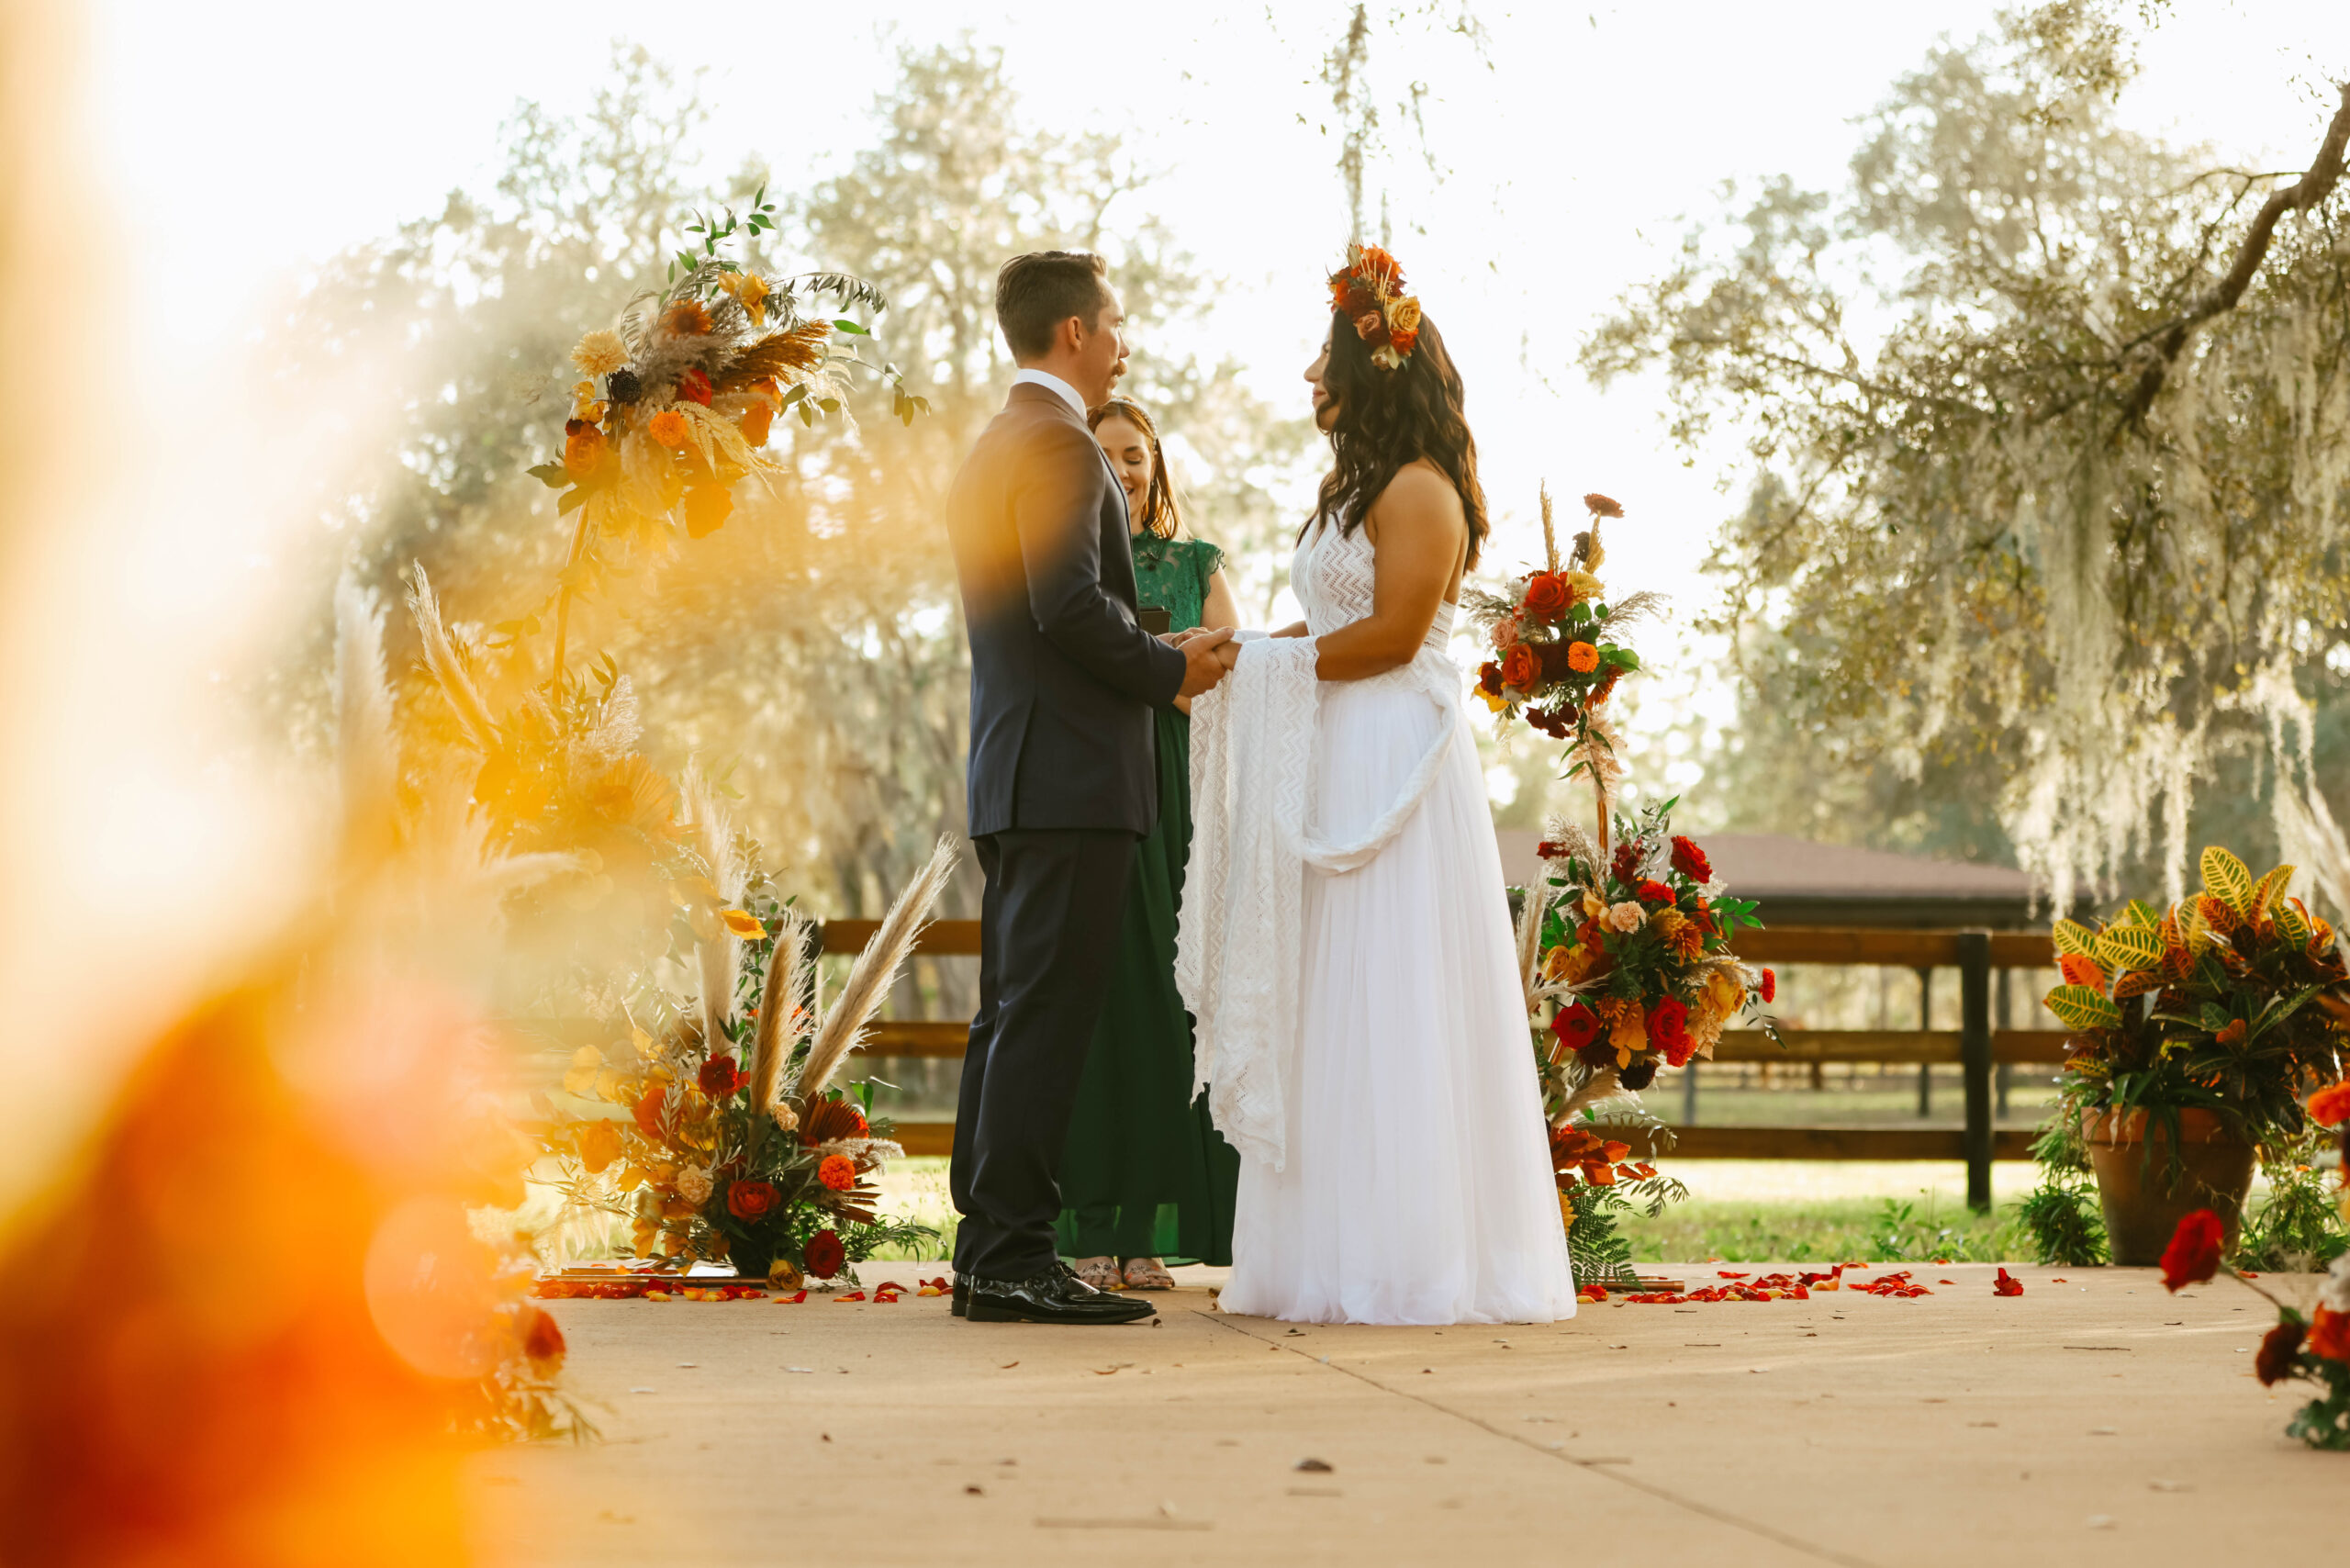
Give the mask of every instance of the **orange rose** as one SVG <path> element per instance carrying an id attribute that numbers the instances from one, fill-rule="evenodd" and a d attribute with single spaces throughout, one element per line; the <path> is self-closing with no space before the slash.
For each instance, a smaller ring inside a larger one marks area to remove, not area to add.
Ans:
<path id="1" fill-rule="evenodd" d="M 1501 662 L 1504 685 L 1522 690 L 1529 689 L 1539 675 L 1539 659 L 1532 648 L 1522 643 L 1509 649 Z"/>
<path id="2" fill-rule="evenodd" d="M 740 429 L 745 442 L 752 447 L 765 446 L 769 438 L 774 410 L 771 405 L 763 401 L 755 404 L 743 415 Z"/>
<path id="3" fill-rule="evenodd" d="M 856 1172 L 855 1161 L 844 1155 L 835 1154 L 825 1158 L 820 1164 L 818 1173 L 820 1182 L 829 1190 L 846 1193 L 856 1185 Z"/>
<path id="4" fill-rule="evenodd" d="M 731 514 L 733 503 L 731 488 L 719 485 L 703 485 L 688 487 L 684 498 L 688 536 L 699 540 L 720 528 Z"/>
<path id="5" fill-rule="evenodd" d="M 599 464 L 604 445 L 604 437 L 599 426 L 587 420 L 573 420 L 566 421 L 566 439 L 564 455 L 564 466 L 574 477 L 583 478 L 592 474 Z"/>
<path id="6" fill-rule="evenodd" d="M 2316 1307 L 2305 1347 L 2310 1352 L 2324 1359 L 2350 1362 L 2350 1313 L 2336 1312 L 2322 1305 Z"/>
<path id="7" fill-rule="evenodd" d="M 1559 575 L 1549 572 L 1535 572 L 1529 579 L 1522 599 L 1523 608 L 1527 614 L 1550 620 L 1564 610 L 1572 601 L 1571 589 Z"/>
<path id="8" fill-rule="evenodd" d="M 666 409 L 654 415 L 647 424 L 647 434 L 658 443 L 673 451 L 686 446 L 689 435 L 685 417 L 674 409 Z"/>
<path id="9" fill-rule="evenodd" d="M 1596 668 L 1599 661 L 1598 650 L 1593 644 L 1583 642 L 1575 642 L 1570 645 L 1568 656 L 1570 667 L 1576 672 L 1588 674 Z"/>
<path id="10" fill-rule="evenodd" d="M 634 1120 L 646 1137 L 656 1139 L 662 1137 L 661 1120 L 666 1092 L 666 1085 L 656 1084 L 650 1086 L 633 1108 Z"/>
<path id="11" fill-rule="evenodd" d="M 2318 1125 L 2330 1127 L 2338 1125 L 2350 1116 L 2350 1080 L 2319 1090 L 2309 1102 L 2309 1114 Z"/>
<path id="12" fill-rule="evenodd" d="M 576 1146 L 583 1166 L 590 1174 L 601 1172 L 618 1159 L 621 1151 L 621 1139 L 619 1126 L 610 1121 L 599 1120 L 586 1124 L 577 1134 Z"/>
<path id="13" fill-rule="evenodd" d="M 1384 319 L 1377 310 L 1364 312 L 1356 318 L 1354 324 L 1357 333 L 1366 343 L 1374 342 L 1384 331 Z"/>

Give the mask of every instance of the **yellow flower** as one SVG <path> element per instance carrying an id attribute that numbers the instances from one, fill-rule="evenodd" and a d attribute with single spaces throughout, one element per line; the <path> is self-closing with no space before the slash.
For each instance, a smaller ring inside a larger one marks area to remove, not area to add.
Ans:
<path id="1" fill-rule="evenodd" d="M 721 912 L 720 916 L 728 931 L 735 936 L 746 940 L 763 939 L 767 934 L 764 926 L 757 919 L 744 910 L 729 909 Z"/>
<path id="2" fill-rule="evenodd" d="M 600 1120 L 589 1123 L 581 1128 L 577 1137 L 577 1149 L 583 1164 L 589 1173 L 599 1173 L 619 1158 L 621 1151 L 621 1131 L 615 1123 Z"/>
<path id="3" fill-rule="evenodd" d="M 590 1095 L 596 1088 L 599 1070 L 603 1067 L 600 1054 L 594 1046 L 582 1046 L 576 1051 L 570 1066 L 564 1076 L 563 1084 L 567 1092 L 583 1097 Z"/>
<path id="4" fill-rule="evenodd" d="M 764 302 L 770 291 L 763 279 L 755 274 L 734 272 L 721 274 L 718 284 L 740 302 L 755 326 L 765 326 L 766 315 Z"/>
<path id="5" fill-rule="evenodd" d="M 1386 308 L 1387 321 L 1391 331 L 1408 332 L 1416 330 L 1421 321 L 1421 305 L 1416 297 L 1406 297 L 1395 300 Z"/>
<path id="6" fill-rule="evenodd" d="M 608 375 L 625 366 L 628 362 L 627 351 L 618 333 L 609 330 L 597 330 L 585 334 L 572 352 L 570 360 L 583 375 L 592 377 Z"/>
<path id="7" fill-rule="evenodd" d="M 1571 570 L 1564 574 L 1568 585 L 1574 590 L 1574 602 L 1580 603 L 1602 599 L 1606 591 L 1601 581 L 1590 573 L 1580 570 Z"/>
<path id="8" fill-rule="evenodd" d="M 1484 700 L 1492 711 L 1500 712 L 1507 706 L 1507 699 L 1499 693 L 1484 691 L 1481 689 L 1476 694 Z"/>

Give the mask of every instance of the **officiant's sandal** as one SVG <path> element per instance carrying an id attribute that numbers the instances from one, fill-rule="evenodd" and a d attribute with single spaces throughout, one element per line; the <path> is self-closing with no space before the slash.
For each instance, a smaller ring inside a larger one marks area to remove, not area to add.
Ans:
<path id="1" fill-rule="evenodd" d="M 1155 1258 L 1131 1258 L 1124 1265 L 1123 1281 L 1125 1289 L 1139 1291 L 1165 1291 L 1176 1288 L 1176 1282 L 1159 1260 Z"/>
<path id="2" fill-rule="evenodd" d="M 1098 1256 L 1077 1260 L 1072 1266 L 1072 1271 L 1079 1280 L 1099 1291 L 1115 1294 L 1125 1286 L 1116 1259 L 1109 1256 Z"/>

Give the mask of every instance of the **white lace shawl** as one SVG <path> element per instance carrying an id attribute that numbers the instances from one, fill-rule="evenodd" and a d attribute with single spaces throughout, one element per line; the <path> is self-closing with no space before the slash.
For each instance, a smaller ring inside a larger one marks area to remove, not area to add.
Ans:
<path id="1" fill-rule="evenodd" d="M 1298 1030 L 1298 993 L 1302 977 L 1304 877 L 1307 868 L 1337 875 L 1365 866 L 1396 835 L 1424 799 L 1451 743 L 1458 716 L 1458 670 L 1438 648 L 1425 649 L 1415 663 L 1379 679 L 1425 690 L 1445 711 L 1446 721 L 1399 794 L 1360 842 L 1334 846 L 1313 836 L 1310 808 L 1320 692 L 1315 640 L 1267 638 L 1250 634 L 1228 679 L 1193 702 L 1191 729 L 1192 842 L 1179 922 L 1175 980 L 1195 1023 L 1195 1091 L 1208 1089 L 1214 1123 L 1242 1155 L 1285 1168 L 1286 1092 Z"/>

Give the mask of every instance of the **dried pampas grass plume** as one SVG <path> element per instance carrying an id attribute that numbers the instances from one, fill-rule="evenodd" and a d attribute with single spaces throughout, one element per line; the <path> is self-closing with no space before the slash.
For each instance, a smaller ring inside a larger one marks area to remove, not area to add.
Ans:
<path id="1" fill-rule="evenodd" d="M 1525 889 L 1516 934 L 1516 954 L 1522 991 L 1528 1013 L 1531 1014 L 1538 1002 L 1537 970 L 1540 957 L 1540 935 L 1553 895 L 1546 865 Z"/>
<path id="2" fill-rule="evenodd" d="M 412 565 L 408 603 L 420 634 L 426 665 L 448 700 L 466 743 L 486 756 L 496 747 L 496 725 L 474 680 L 468 660 L 447 631 L 425 569 L 420 561 Z"/>
<path id="3" fill-rule="evenodd" d="M 955 867 L 957 856 L 953 839 L 942 835 L 929 862 L 901 892 L 855 963 L 839 998 L 822 1019 L 795 1088 L 801 1100 L 822 1092 L 847 1053 L 856 1047 L 898 971 L 911 953 Z"/>
<path id="4" fill-rule="evenodd" d="M 723 909 L 738 908 L 747 884 L 748 866 L 734 842 L 733 824 L 698 760 L 689 761 L 680 781 L 680 790 L 697 844 Z M 727 1026 L 733 1015 L 733 998 L 740 963 L 740 940 L 722 925 L 715 935 L 696 944 L 701 983 L 702 1019 L 706 1049 L 714 1055 L 728 1048 Z"/>
<path id="5" fill-rule="evenodd" d="M 752 1109 L 756 1139 L 763 1144 L 769 1127 L 789 1132 L 797 1124 L 796 1114 L 780 1098 L 782 1070 L 813 1021 L 813 997 L 805 1011 L 798 1004 L 812 980 L 812 922 L 794 909 L 786 909 L 778 915 L 771 932 L 774 941 L 755 1025 L 750 1067 Z"/>
<path id="6" fill-rule="evenodd" d="M 334 677 L 340 778 L 345 823 L 353 826 L 388 808 L 397 782 L 397 756 L 383 648 L 383 613 L 373 594 L 347 575 L 338 583 L 334 596 L 336 639 Z"/>

